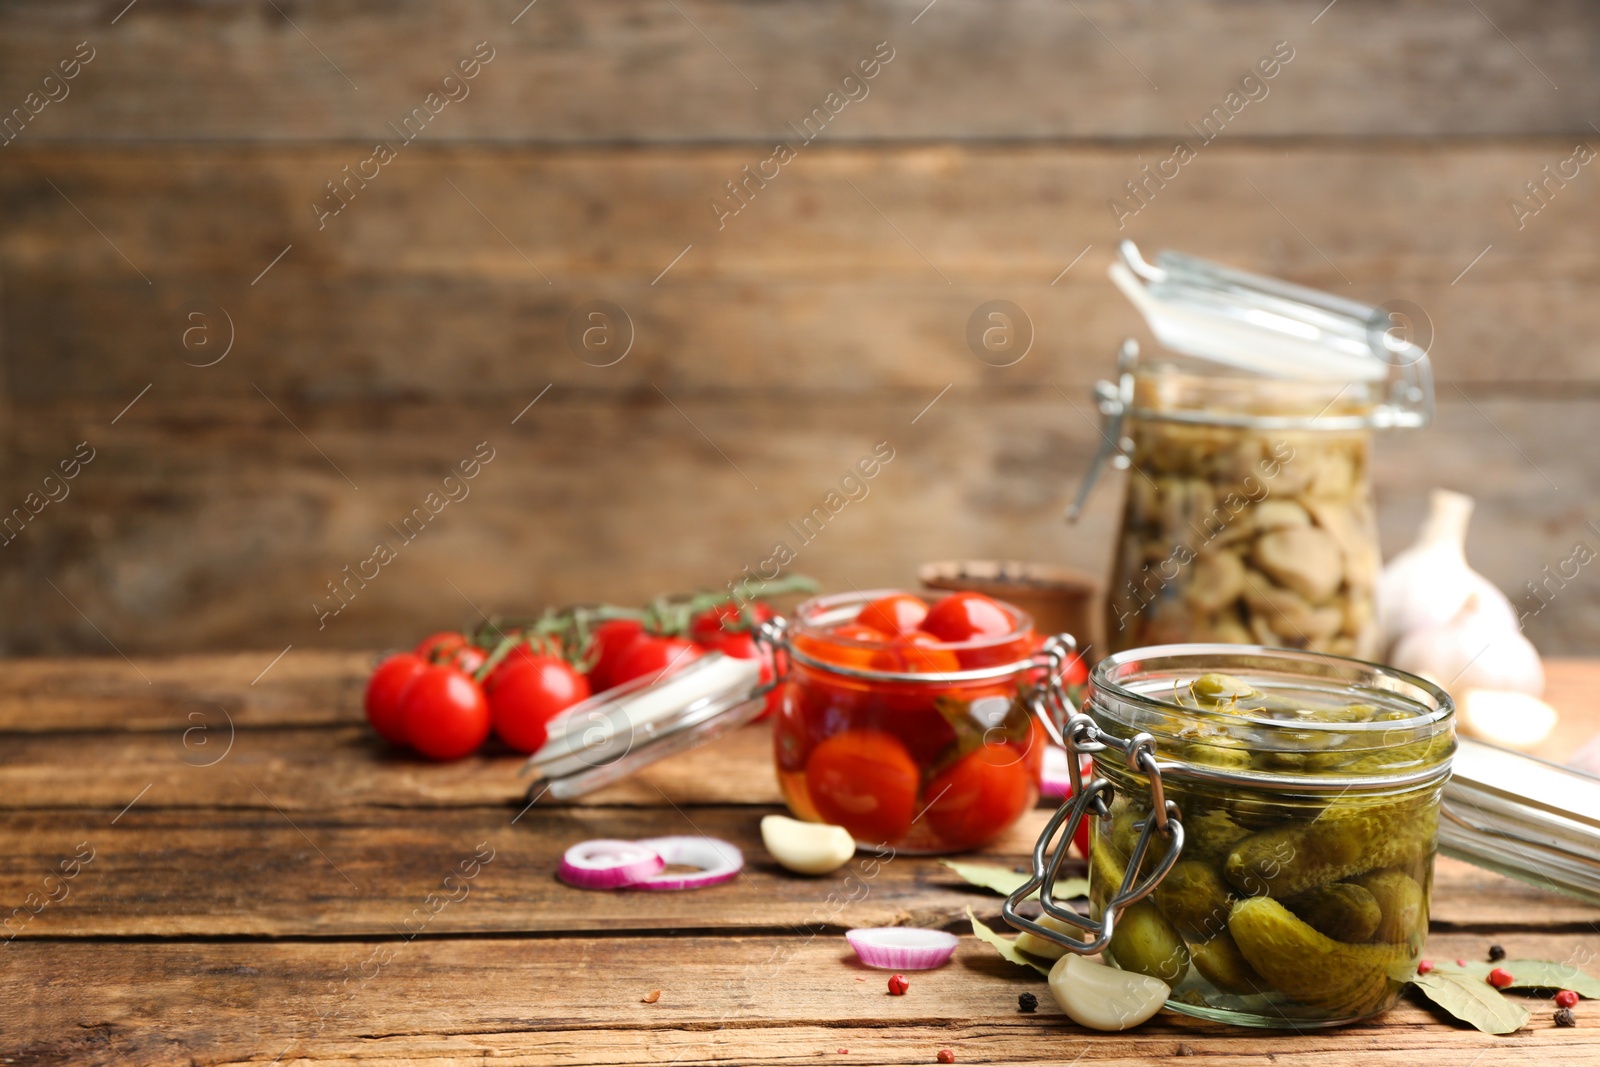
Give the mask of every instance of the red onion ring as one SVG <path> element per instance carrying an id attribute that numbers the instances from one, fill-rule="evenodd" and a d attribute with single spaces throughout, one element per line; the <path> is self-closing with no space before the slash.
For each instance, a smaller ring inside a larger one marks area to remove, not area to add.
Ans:
<path id="1" fill-rule="evenodd" d="M 607 839 L 584 841 L 566 850 L 557 871 L 558 879 L 580 889 L 612 889 L 636 884 L 663 871 L 667 861 L 645 843 Z"/>
<path id="2" fill-rule="evenodd" d="M 959 942 L 955 935 L 939 930 L 909 927 L 854 928 L 846 932 L 847 939 L 863 963 L 870 967 L 897 970 L 926 970 L 941 966 L 951 958 Z"/>
<path id="3" fill-rule="evenodd" d="M 1041 796 L 1063 798 L 1071 795 L 1071 780 L 1067 752 L 1054 744 L 1045 748 L 1041 764 L 1040 787 Z M 1089 756 L 1080 757 L 1080 766 L 1085 782 L 1092 776 L 1092 762 Z"/>
<path id="4" fill-rule="evenodd" d="M 669 865 L 691 866 L 700 869 L 694 874 L 656 874 L 632 884 L 629 888 L 644 890 L 677 890 L 701 888 L 726 882 L 737 876 L 744 869 L 744 859 L 741 850 L 726 841 L 705 836 L 673 836 L 642 840 L 637 843 L 651 850 Z"/>

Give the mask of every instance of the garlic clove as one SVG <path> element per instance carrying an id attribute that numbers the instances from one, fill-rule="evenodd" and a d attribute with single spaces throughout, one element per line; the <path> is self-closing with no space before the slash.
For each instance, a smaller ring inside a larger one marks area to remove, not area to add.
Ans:
<path id="1" fill-rule="evenodd" d="M 1051 968 L 1048 983 L 1053 997 L 1064 1012 L 1081 1026 L 1102 1031 L 1121 1031 L 1140 1025 L 1153 1016 L 1165 1003 L 1170 992 L 1166 984 L 1152 977 L 1111 967 L 1075 954 L 1067 954 Z"/>
<path id="2" fill-rule="evenodd" d="M 769 853 L 784 867 L 797 873 L 812 875 L 827 874 L 843 866 L 854 855 L 856 844 L 848 831 L 839 826 L 806 822 L 779 815 L 764 816 L 760 825 L 762 838 Z"/>
<path id="3" fill-rule="evenodd" d="M 1467 734 L 1506 748 L 1531 750 L 1551 735 L 1560 717 L 1555 709 L 1538 698 L 1523 692 L 1486 689 L 1475 689 L 1465 692 L 1458 704 L 1459 723 Z"/>
<path id="4" fill-rule="evenodd" d="M 1015 941 L 1015 947 L 1019 950 L 1044 959 L 1058 960 L 1068 953 L 1067 948 L 1053 941 L 1024 930 Z M 1078 940 L 1084 940 L 1086 936 L 1084 932 L 1046 913 L 1039 916 L 1036 921 L 1041 925 Z"/>

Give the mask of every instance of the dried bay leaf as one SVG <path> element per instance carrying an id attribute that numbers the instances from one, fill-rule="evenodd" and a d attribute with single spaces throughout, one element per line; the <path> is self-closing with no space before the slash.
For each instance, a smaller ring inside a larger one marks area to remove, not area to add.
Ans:
<path id="1" fill-rule="evenodd" d="M 1483 1032 L 1494 1034 L 1514 1033 L 1527 1023 L 1529 1014 L 1522 1006 L 1507 998 L 1481 978 L 1473 977 L 1458 971 L 1443 971 L 1435 970 L 1426 975 L 1415 975 L 1410 980 L 1428 999 L 1453 1016 Z"/>

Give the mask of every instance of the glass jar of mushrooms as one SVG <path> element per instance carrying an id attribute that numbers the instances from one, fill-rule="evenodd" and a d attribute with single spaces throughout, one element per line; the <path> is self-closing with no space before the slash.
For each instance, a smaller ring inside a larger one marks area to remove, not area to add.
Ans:
<path id="1" fill-rule="evenodd" d="M 1111 277 L 1136 302 L 1167 351 L 1144 361 L 1132 340 L 1123 345 L 1117 382 L 1100 382 L 1096 394 L 1105 423 L 1103 450 L 1072 511 L 1080 508 L 1102 460 L 1128 469 L 1127 489 L 1108 587 L 1105 624 L 1107 652 L 1179 642 L 1216 642 L 1284 647 L 1369 659 L 1378 653 L 1374 595 L 1380 566 L 1370 464 L 1374 428 L 1424 425 L 1431 414 L 1431 384 L 1425 350 L 1394 330 L 1390 312 L 1167 252 L 1150 265 L 1126 242 Z"/>

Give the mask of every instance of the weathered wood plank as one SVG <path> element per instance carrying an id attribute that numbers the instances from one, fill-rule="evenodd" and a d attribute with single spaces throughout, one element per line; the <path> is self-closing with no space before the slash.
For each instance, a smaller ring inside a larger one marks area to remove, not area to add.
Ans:
<path id="1" fill-rule="evenodd" d="M 270 808 L 272 802 L 287 810 L 328 811 L 348 807 L 455 807 L 508 806 L 512 815 L 523 803 L 531 781 L 520 774 L 524 758 L 497 744 L 486 746 L 485 753 L 449 763 L 436 763 L 386 744 L 362 723 L 329 728 L 229 729 L 228 716 L 215 706 L 197 709 L 183 725 L 159 732 L 22 734 L 8 736 L 0 753 L 0 808 L 92 807 L 118 810 L 149 783 L 161 783 L 147 798 L 147 806 L 185 808 Z M 666 760 L 635 778 L 589 795 L 582 804 L 642 807 L 781 803 L 774 775 L 770 735 L 764 727 L 753 727 L 722 738 L 715 746 Z M 96 774 L 82 774 L 84 753 L 93 753 Z"/>
<path id="2" fill-rule="evenodd" d="M 1319 18 L 1311 5 L 1213 0 L 1155 13 L 1102 0 L 1066 5 L 1029 0 L 982 3 L 949 0 L 923 15 L 920 0 L 808 3 L 698 2 L 679 10 L 642 0 L 571 6 L 410 2 L 396 5 L 282 3 L 278 12 L 244 4 L 150 5 L 111 24 L 112 4 L 39 2 L 8 5 L 0 25 L 0 99 L 16 104 L 86 37 L 98 52 L 59 104 L 50 105 L 22 130 L 29 141 L 142 137 L 188 140 L 367 139 L 383 136 L 484 40 L 494 59 L 466 86 L 443 86 L 457 97 L 425 130 L 427 139 L 569 142 L 719 140 L 767 141 L 787 136 L 881 40 L 891 43 L 895 57 L 829 125 L 827 137 L 846 139 L 1180 136 L 1209 113 L 1282 40 L 1294 57 L 1271 81 L 1245 86 L 1257 99 L 1232 120 L 1240 135 L 1506 133 L 1582 130 L 1600 100 L 1591 77 L 1600 33 L 1591 7 L 1572 1 L 1526 8 L 1486 1 L 1484 14 L 1442 0 L 1398 6 L 1350 0 Z"/>
<path id="3" fill-rule="evenodd" d="M 297 650 L 272 663 L 276 652 L 199 654 L 140 658 L 135 666 L 117 657 L 25 658 L 10 660 L 0 681 L 0 734 L 30 733 L 155 731 L 178 733 L 196 724 L 189 712 L 224 708 L 237 728 L 343 726 L 362 723 L 361 695 L 369 667 L 379 656 L 375 653 Z M 1537 753 L 1555 760 L 1574 751 L 1600 727 L 1600 668 L 1594 660 L 1554 658 L 1546 661 L 1547 700 L 1564 715 L 1556 733 Z M 734 764 L 766 757 L 760 726 L 724 738 L 716 752 Z M 689 754 L 668 761 L 667 767 L 685 766 L 683 787 L 702 777 L 697 755 Z M 240 686 L 246 675 L 255 683 Z"/>
<path id="4" fill-rule="evenodd" d="M 7 663 L 8 676 L 0 685 L 0 732 L 171 731 L 181 737 L 183 731 L 200 724 L 225 730 L 229 720 L 238 728 L 348 724 L 362 721 L 361 696 L 375 653 L 301 650 L 274 662 L 277 651 L 243 652 L 141 659 L 134 665 L 120 658 L 24 659 Z"/>
<path id="5" fill-rule="evenodd" d="M 741 931 L 893 924 L 959 927 L 966 907 L 998 909 L 998 898 L 970 887 L 932 859 L 898 856 L 879 863 L 866 854 L 834 876 L 810 880 L 786 874 L 767 855 L 758 836 L 758 819 L 772 807 L 669 806 L 664 794 L 650 808 L 536 807 L 519 817 L 519 805 L 428 811 L 411 798 L 403 811 L 359 806 L 304 808 L 280 781 L 242 779 L 237 806 L 190 808 L 178 797 L 185 779 L 160 780 L 124 813 L 128 799 L 104 810 L 12 810 L 0 815 L 7 852 L 0 862 L 0 900 L 19 908 L 46 888 L 43 880 L 76 852 L 93 853 L 64 900 L 35 914 L 10 913 L 21 938 L 283 936 L 383 936 L 410 920 L 417 931 L 428 915 L 411 916 L 440 885 L 445 876 L 483 844 L 494 853 L 468 907 L 451 908 L 426 925 L 427 936 L 552 931 L 606 933 L 687 929 Z M 696 893 L 592 893 L 569 888 L 553 878 L 561 852 L 572 844 L 596 837 L 638 837 L 706 833 L 736 843 L 747 855 L 747 873 L 733 883 Z M 1440 860 L 1434 899 L 1434 928 L 1489 932 L 1593 927 L 1600 909 L 1450 860 Z M 1050 813 L 1035 810 L 981 855 L 987 861 L 1020 868 Z"/>
<path id="6" fill-rule="evenodd" d="M 0 873 L 0 900 L 22 903 L 63 860 L 93 849 L 93 858 L 70 884 L 71 894 L 28 919 L 12 914 L 19 937 L 383 936 L 426 928 L 427 935 L 522 932 L 608 933 L 705 929 L 746 930 L 900 924 L 943 926 L 960 919 L 967 904 L 998 906 L 998 899 L 971 888 L 930 859 L 864 856 L 831 877 L 798 879 L 769 860 L 759 840 L 760 808 L 535 808 L 513 823 L 518 807 L 420 813 L 351 808 L 330 811 L 274 810 L 258 797 L 250 809 L 159 810 L 161 783 L 112 826 L 116 812 L 11 812 L 0 817 L 8 847 Z M 727 839 L 745 850 L 748 868 L 736 881 L 696 892 L 608 893 L 572 889 L 553 877 L 563 850 L 591 838 L 639 838 L 698 833 Z M 470 904 L 452 905 L 429 920 L 428 894 L 459 895 L 442 880 L 478 850 L 492 856 L 474 882 Z M 1013 856 L 1030 847 L 1037 821 L 1028 821 L 996 845 Z"/>
<path id="7" fill-rule="evenodd" d="M 599 391 L 808 391 L 1085 382 L 1103 373 L 1117 344 L 1143 327 L 1103 273 L 1121 237 L 1188 250 L 1378 303 L 1404 299 L 1426 311 L 1442 382 L 1600 382 L 1593 346 L 1600 261 L 1591 240 L 1600 212 L 1582 171 L 1521 223 L 1509 206 L 1526 182 L 1573 153 L 1568 139 L 1481 143 L 1218 145 L 1178 173 L 1123 227 L 1107 205 L 1150 157 L 1144 146 L 816 148 L 789 167 L 720 229 L 711 201 L 749 158 L 743 149 L 569 151 L 420 149 L 389 167 L 320 230 L 311 207 L 350 153 L 329 147 L 10 148 L 0 190 L 11 208 L 1 229 L 8 388 L 20 400 L 96 396 L 114 412 L 149 381 L 192 395 L 347 397 L 483 397 L 536 391 L 548 383 Z M 974 358 L 966 343 L 967 320 L 981 303 L 999 297 L 1015 301 L 1032 319 L 1037 340 L 1027 359 L 1001 371 Z M 636 340 L 626 359 L 608 368 L 586 365 L 569 349 L 567 323 L 579 306 L 603 297 L 627 310 Z M 232 336 L 231 358 L 204 370 L 182 365 L 214 359 Z M 1539 337 L 1539 359 L 1525 359 L 1530 335 Z"/>
<path id="8" fill-rule="evenodd" d="M 5 1056 L 18 1063 L 212 1063 L 427 1061 L 489 1057 L 513 1063 L 607 1064 L 649 1062 L 791 1063 L 848 1053 L 850 1063 L 932 1063 L 939 1048 L 953 1048 L 959 1063 L 1076 1062 L 1131 1066 L 1188 1054 L 1230 1066 L 1291 1053 L 1295 1062 L 1329 1067 L 1357 1062 L 1400 1065 L 1491 1054 L 1498 1063 L 1578 1067 L 1600 1055 L 1595 1029 L 1554 1030 L 1548 1005 L 1530 999 L 1531 1027 L 1511 1038 L 1496 1038 L 1463 1029 L 1406 1000 L 1378 1021 L 1330 1032 L 1264 1033 L 1226 1028 L 1166 1012 L 1132 1034 L 1094 1034 L 1070 1024 L 1046 995 L 1034 1016 L 1017 1012 L 1016 995 L 1044 986 L 967 936 L 950 966 L 916 974 L 906 997 L 887 997 L 882 972 L 863 969 L 837 935 L 820 937 L 389 941 L 339 944 L 11 944 L 0 958 Z M 1513 953 L 1560 959 L 1600 948 L 1592 935 L 1524 936 L 1506 944 Z M 1431 940 L 1428 951 L 1442 958 L 1483 955 L 1482 938 L 1444 937 Z M 652 989 L 662 991 L 654 1005 L 639 1002 Z"/>
<path id="9" fill-rule="evenodd" d="M 655 391 L 617 403 L 554 388 L 513 427 L 510 423 L 538 391 L 488 404 L 317 404 L 205 401 L 154 389 L 114 426 L 107 425 L 138 391 L 94 407 L 66 401 L 17 409 L 7 430 L 14 452 L 9 498 L 15 504 L 81 440 L 100 450 L 62 502 L 50 504 L 2 551 L 0 633 L 11 653 L 75 650 L 140 653 L 226 648 L 381 648 L 409 644 L 429 629 L 479 619 L 475 611 L 529 613 L 544 605 L 603 600 L 636 604 L 662 591 L 722 587 L 769 557 L 781 539 L 797 553 L 788 571 L 813 575 L 827 589 L 913 583 L 920 561 L 978 557 L 1050 560 L 1102 573 L 1121 507 L 1119 478 L 1105 480 L 1076 528 L 1064 528 L 1059 515 L 1098 441 L 1086 394 L 1044 388 L 1028 399 L 996 398 L 984 389 L 957 386 L 919 417 L 942 389 L 838 398 L 667 400 Z M 1581 505 L 1600 496 L 1595 401 L 1515 399 L 1445 390 L 1434 428 L 1384 438 L 1376 467 L 1384 547 L 1393 553 L 1414 537 L 1430 487 L 1451 485 L 1479 497 L 1469 549 L 1476 566 L 1515 597 L 1583 540 L 1596 544 Z M 379 538 L 401 543 L 394 529 L 482 439 L 499 451 L 459 504 L 451 504 L 319 630 L 319 613 L 339 605 L 326 585 L 371 556 Z M 1529 621 L 1529 636 L 1547 654 L 1584 654 L 1600 644 L 1600 607 L 1582 577 Z M 896 457 L 807 544 L 790 532 L 882 440 Z"/>

